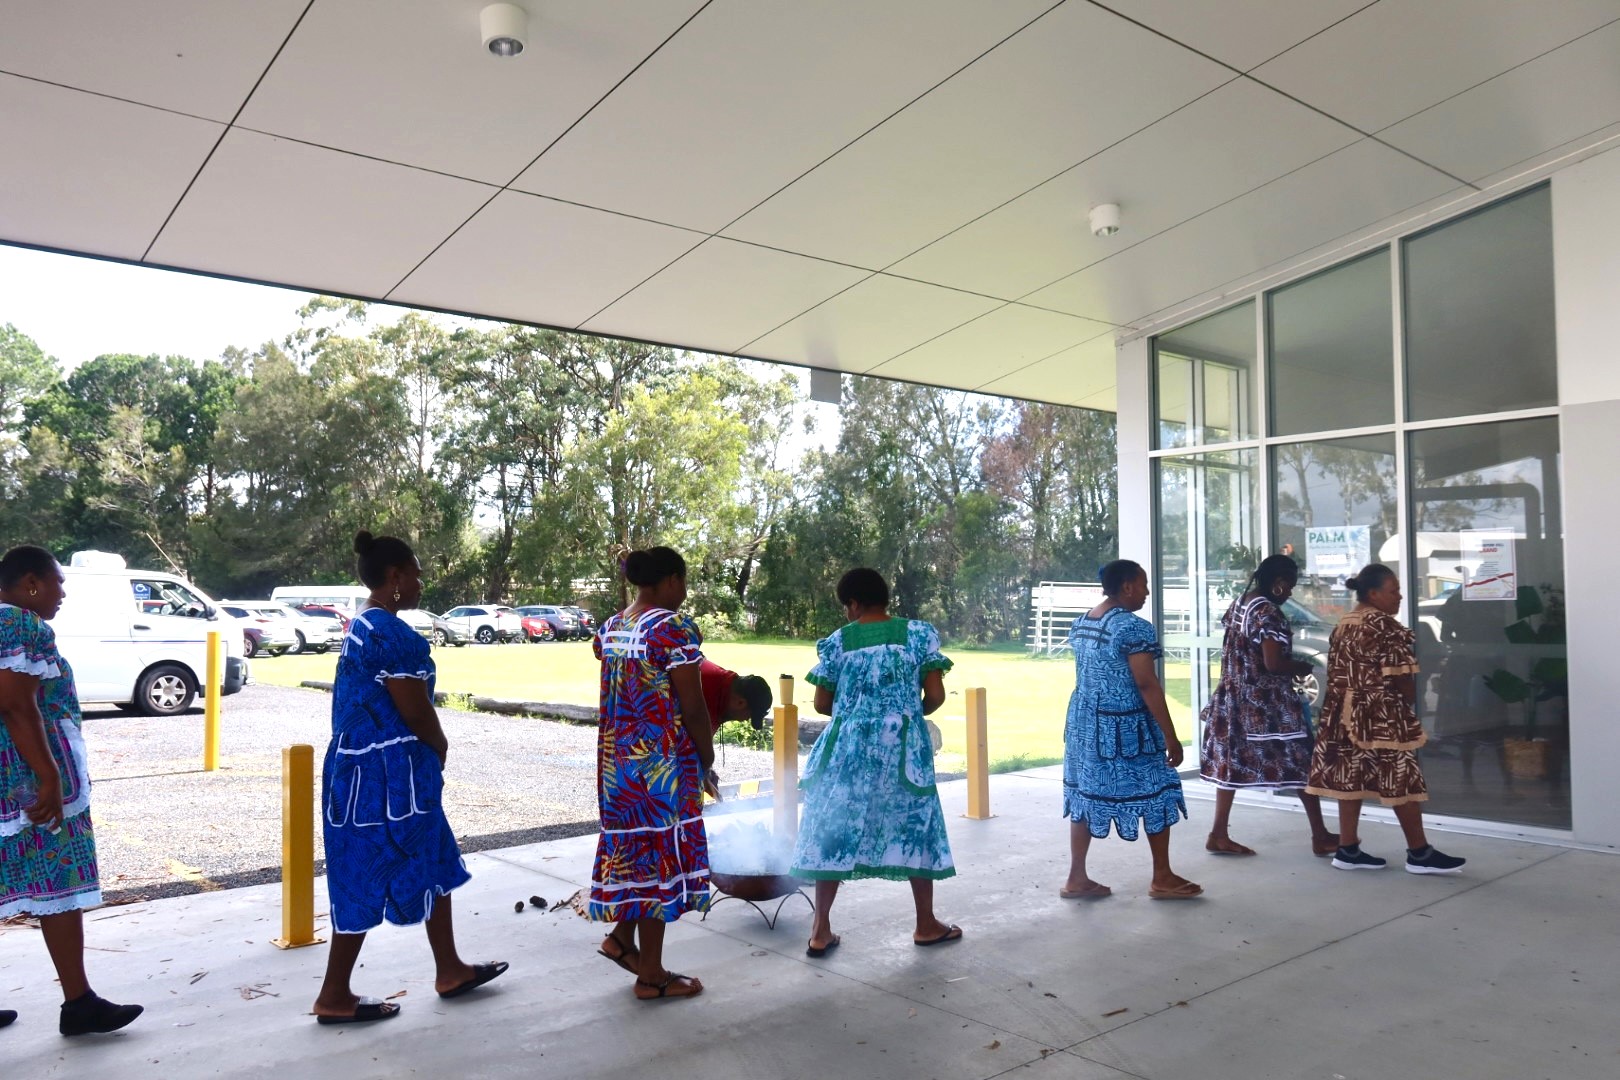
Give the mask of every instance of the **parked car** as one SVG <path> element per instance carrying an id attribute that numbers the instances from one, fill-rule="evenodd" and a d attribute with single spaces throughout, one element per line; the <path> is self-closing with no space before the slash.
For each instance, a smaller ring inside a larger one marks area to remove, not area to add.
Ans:
<path id="1" fill-rule="evenodd" d="M 306 586 L 281 586 L 273 588 L 270 595 L 272 600 L 295 607 L 311 604 L 333 607 L 350 617 L 365 603 L 370 594 L 370 589 L 360 586 L 334 586 L 310 585 Z"/>
<path id="2" fill-rule="evenodd" d="M 564 609 L 575 614 L 579 622 L 582 638 L 587 639 L 594 637 L 597 627 L 597 623 L 594 617 L 586 609 L 576 606 L 572 606 Z"/>
<path id="3" fill-rule="evenodd" d="M 441 647 L 448 645 L 459 647 L 469 644 L 473 639 L 470 633 L 441 616 L 423 609 L 408 609 L 398 612 L 399 617 L 435 646 Z"/>
<path id="4" fill-rule="evenodd" d="M 81 703 L 111 703 L 119 708 L 156 716 L 186 712 L 203 687 L 207 670 L 207 633 L 220 630 L 225 658 L 219 674 L 222 694 L 237 694 L 250 680 L 250 665 L 242 654 L 246 639 L 245 629 L 191 582 L 169 572 L 130 570 L 120 555 L 98 552 L 77 552 L 64 570 L 67 596 L 52 626 L 60 649 L 73 668 Z"/>
<path id="5" fill-rule="evenodd" d="M 350 617 L 341 610 L 334 606 L 318 604 L 293 605 L 295 609 L 306 615 L 322 619 L 335 620 L 340 627 L 346 631 L 350 622 Z"/>
<path id="6" fill-rule="evenodd" d="M 543 621 L 551 630 L 557 641 L 568 641 L 580 636 L 581 632 L 578 619 L 571 611 L 552 605 L 528 605 L 515 609 L 519 615 L 531 619 Z"/>
<path id="7" fill-rule="evenodd" d="M 443 620 L 480 644 L 519 640 L 524 634 L 520 615 L 511 609 L 504 609 L 496 605 L 464 605 L 450 610 L 442 616 Z"/>
<path id="8" fill-rule="evenodd" d="M 1326 666 L 1333 625 L 1316 612 L 1291 598 L 1281 606 L 1293 629 L 1293 656 L 1312 665 L 1312 672 L 1295 678 L 1295 688 L 1302 694 L 1314 715 L 1319 706 L 1326 684 Z"/>
<path id="9" fill-rule="evenodd" d="M 243 654 L 250 659 L 263 655 L 274 657 L 292 651 L 297 644 L 296 631 L 290 620 L 262 610 L 258 603 L 232 600 L 220 601 L 220 610 L 238 622 L 244 637 Z"/>
<path id="10" fill-rule="evenodd" d="M 296 638 L 296 644 L 289 652 L 295 654 L 303 652 L 324 653 L 330 650 L 341 648 L 345 630 L 342 624 L 329 618 L 316 617 L 285 603 L 270 601 L 267 606 L 281 610 L 292 623 Z"/>

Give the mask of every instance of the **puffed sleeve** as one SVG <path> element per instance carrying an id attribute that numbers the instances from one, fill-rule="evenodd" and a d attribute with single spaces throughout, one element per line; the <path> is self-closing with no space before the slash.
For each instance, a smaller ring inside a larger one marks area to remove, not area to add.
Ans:
<path id="1" fill-rule="evenodd" d="M 1292 646 L 1292 629 L 1285 614 L 1278 605 L 1266 600 L 1256 605 L 1252 619 L 1253 633 L 1258 640 L 1273 640 L 1286 649 Z"/>
<path id="2" fill-rule="evenodd" d="M 37 615 L 19 608 L 2 608 L 0 612 L 0 670 L 9 670 L 43 679 L 54 679 L 61 675 L 60 656 L 56 648 L 54 631 Z"/>
<path id="3" fill-rule="evenodd" d="M 649 661 L 661 669 L 666 670 L 699 663 L 703 658 L 701 650 L 702 635 L 694 619 L 679 613 L 672 613 L 647 632 L 647 656 Z"/>
<path id="4" fill-rule="evenodd" d="M 1162 652 L 1152 625 L 1136 615 L 1127 615 L 1117 632 L 1116 639 L 1121 655 L 1127 657 L 1143 653 L 1158 657 Z"/>
<path id="5" fill-rule="evenodd" d="M 931 624 L 919 620 L 911 623 L 911 639 L 917 656 L 919 674 L 924 675 L 930 671 L 937 670 L 944 674 L 954 666 L 953 662 L 943 654 L 939 634 Z"/>
<path id="6" fill-rule="evenodd" d="M 1419 673 L 1420 669 L 1414 653 L 1415 638 L 1412 632 L 1391 616 L 1384 615 L 1378 620 L 1376 644 L 1379 653 L 1378 660 L 1381 666 L 1381 674 L 1387 677 Z"/>
<path id="7" fill-rule="evenodd" d="M 374 627 L 368 638 L 368 667 L 375 671 L 375 680 L 380 683 L 399 678 L 409 678 L 427 681 L 433 674 L 430 645 L 427 640 L 397 617 L 383 619 Z"/>
<path id="8" fill-rule="evenodd" d="M 818 662 L 806 677 L 806 681 L 815 686 L 836 691 L 839 666 L 842 655 L 842 645 L 841 630 L 818 641 L 816 646 Z"/>

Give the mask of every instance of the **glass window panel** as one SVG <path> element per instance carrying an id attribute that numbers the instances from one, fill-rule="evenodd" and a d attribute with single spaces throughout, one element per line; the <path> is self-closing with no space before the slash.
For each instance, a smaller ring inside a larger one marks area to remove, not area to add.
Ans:
<path id="1" fill-rule="evenodd" d="M 1542 186 L 1407 241 L 1403 247 L 1405 364 L 1408 418 L 1423 420 L 1556 405 L 1557 395 L 1550 188 Z"/>
<path id="2" fill-rule="evenodd" d="M 1155 339 L 1158 448 L 1165 449 L 1244 440 L 1254 437 L 1253 379 L 1257 346 L 1254 301 L 1249 301 Z"/>
<path id="3" fill-rule="evenodd" d="M 1568 718 L 1558 421 L 1545 418 L 1410 433 L 1416 596 L 1408 600 L 1417 617 L 1422 714 L 1433 740 L 1422 756 L 1434 812 L 1567 829 L 1571 824 L 1568 785 Z"/>
<path id="4" fill-rule="evenodd" d="M 1390 254 L 1383 249 L 1279 290 L 1270 296 L 1271 430 L 1275 436 L 1393 423 L 1394 419 L 1393 347 Z"/>
<path id="5" fill-rule="evenodd" d="M 1252 449 L 1162 458 L 1158 460 L 1158 551 L 1153 583 L 1158 599 L 1162 642 L 1165 647 L 1164 678 L 1171 714 L 1183 739 L 1197 745 L 1196 718 L 1218 676 L 1221 645 L 1219 620 L 1231 598 L 1240 594 L 1256 563 L 1256 483 L 1258 454 Z"/>

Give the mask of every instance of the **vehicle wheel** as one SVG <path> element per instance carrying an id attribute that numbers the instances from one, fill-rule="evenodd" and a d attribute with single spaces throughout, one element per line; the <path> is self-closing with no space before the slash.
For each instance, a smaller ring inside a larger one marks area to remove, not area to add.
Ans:
<path id="1" fill-rule="evenodd" d="M 1321 684 L 1318 672 L 1313 668 L 1311 673 L 1295 678 L 1295 688 L 1304 698 L 1308 706 L 1313 712 L 1317 709 L 1321 695 Z"/>
<path id="2" fill-rule="evenodd" d="M 490 626 L 485 626 L 478 629 L 475 636 L 478 643 L 487 645 L 495 641 L 496 637 L 494 630 Z"/>
<path id="3" fill-rule="evenodd" d="M 306 640 L 301 632 L 295 631 L 295 643 L 286 650 L 289 655 L 297 655 L 303 652 L 306 646 Z"/>
<path id="4" fill-rule="evenodd" d="M 176 665 L 158 665 L 144 674 L 137 685 L 135 704 L 143 714 L 151 716 L 169 716 L 181 713 L 190 707 L 196 695 L 196 690 L 188 672 Z"/>
<path id="5" fill-rule="evenodd" d="M 244 658 L 251 659 L 257 656 L 258 649 L 258 642 L 250 635 L 245 634 L 243 644 L 243 654 Z"/>
<path id="6" fill-rule="evenodd" d="M 442 648 L 447 644 L 447 638 L 445 632 L 441 629 L 434 629 L 431 634 L 431 642 L 433 646 Z"/>

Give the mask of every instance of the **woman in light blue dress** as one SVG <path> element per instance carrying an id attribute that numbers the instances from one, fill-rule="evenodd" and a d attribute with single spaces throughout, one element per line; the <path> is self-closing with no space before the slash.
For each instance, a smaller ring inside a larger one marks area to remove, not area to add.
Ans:
<path id="1" fill-rule="evenodd" d="M 433 702 L 435 668 L 427 642 L 397 615 L 419 605 L 422 588 L 420 563 L 404 540 L 362 532 L 355 539 L 359 579 L 372 590 L 366 605 L 350 622 L 338 663 L 332 702 L 333 737 L 324 763 L 321 808 L 333 937 L 325 978 L 312 1012 L 325 1025 L 387 1020 L 400 1012 L 397 1003 L 354 995 L 349 983 L 367 932 L 386 920 L 401 926 L 424 922 L 436 969 L 435 988 L 441 998 L 455 998 L 488 982 L 508 969 L 504 962 L 468 964 L 459 956 L 454 939 L 450 892 L 471 879 L 442 808 L 443 770 L 449 746 Z"/>
<path id="2" fill-rule="evenodd" d="M 1154 665 L 1161 652 L 1152 625 L 1135 615 L 1150 595 L 1145 571 L 1135 561 L 1117 560 L 1104 567 L 1101 575 L 1105 601 L 1073 622 L 1069 637 L 1076 661 L 1076 686 L 1069 705 L 1065 734 L 1064 815 L 1070 819 L 1071 870 L 1060 894 L 1065 899 L 1100 899 L 1112 891 L 1088 876 L 1085 863 L 1092 837 L 1106 837 L 1112 827 L 1124 840 L 1135 841 L 1141 826 L 1146 830 L 1154 868 L 1148 896 L 1154 899 L 1191 899 L 1203 893 L 1201 887 L 1173 873 L 1169 860 L 1170 826 L 1187 815 L 1178 773 L 1183 754 Z"/>
<path id="3" fill-rule="evenodd" d="M 941 652 L 938 634 L 927 622 L 890 618 L 888 585 L 877 571 L 864 568 L 848 571 L 837 585 L 837 596 L 851 622 L 817 644 L 818 663 L 807 679 L 815 688 L 815 711 L 833 718 L 809 754 L 802 779 L 803 811 L 791 874 L 816 881 L 816 913 L 807 953 L 818 958 L 841 942 L 830 926 L 830 911 L 841 881 L 865 878 L 905 880 L 911 884 L 916 912 L 913 943 L 926 947 L 960 939 L 962 928 L 940 922 L 933 911 L 934 882 L 956 874 L 936 787 L 932 744 L 925 717 L 945 702 L 943 675 L 952 664 Z"/>

